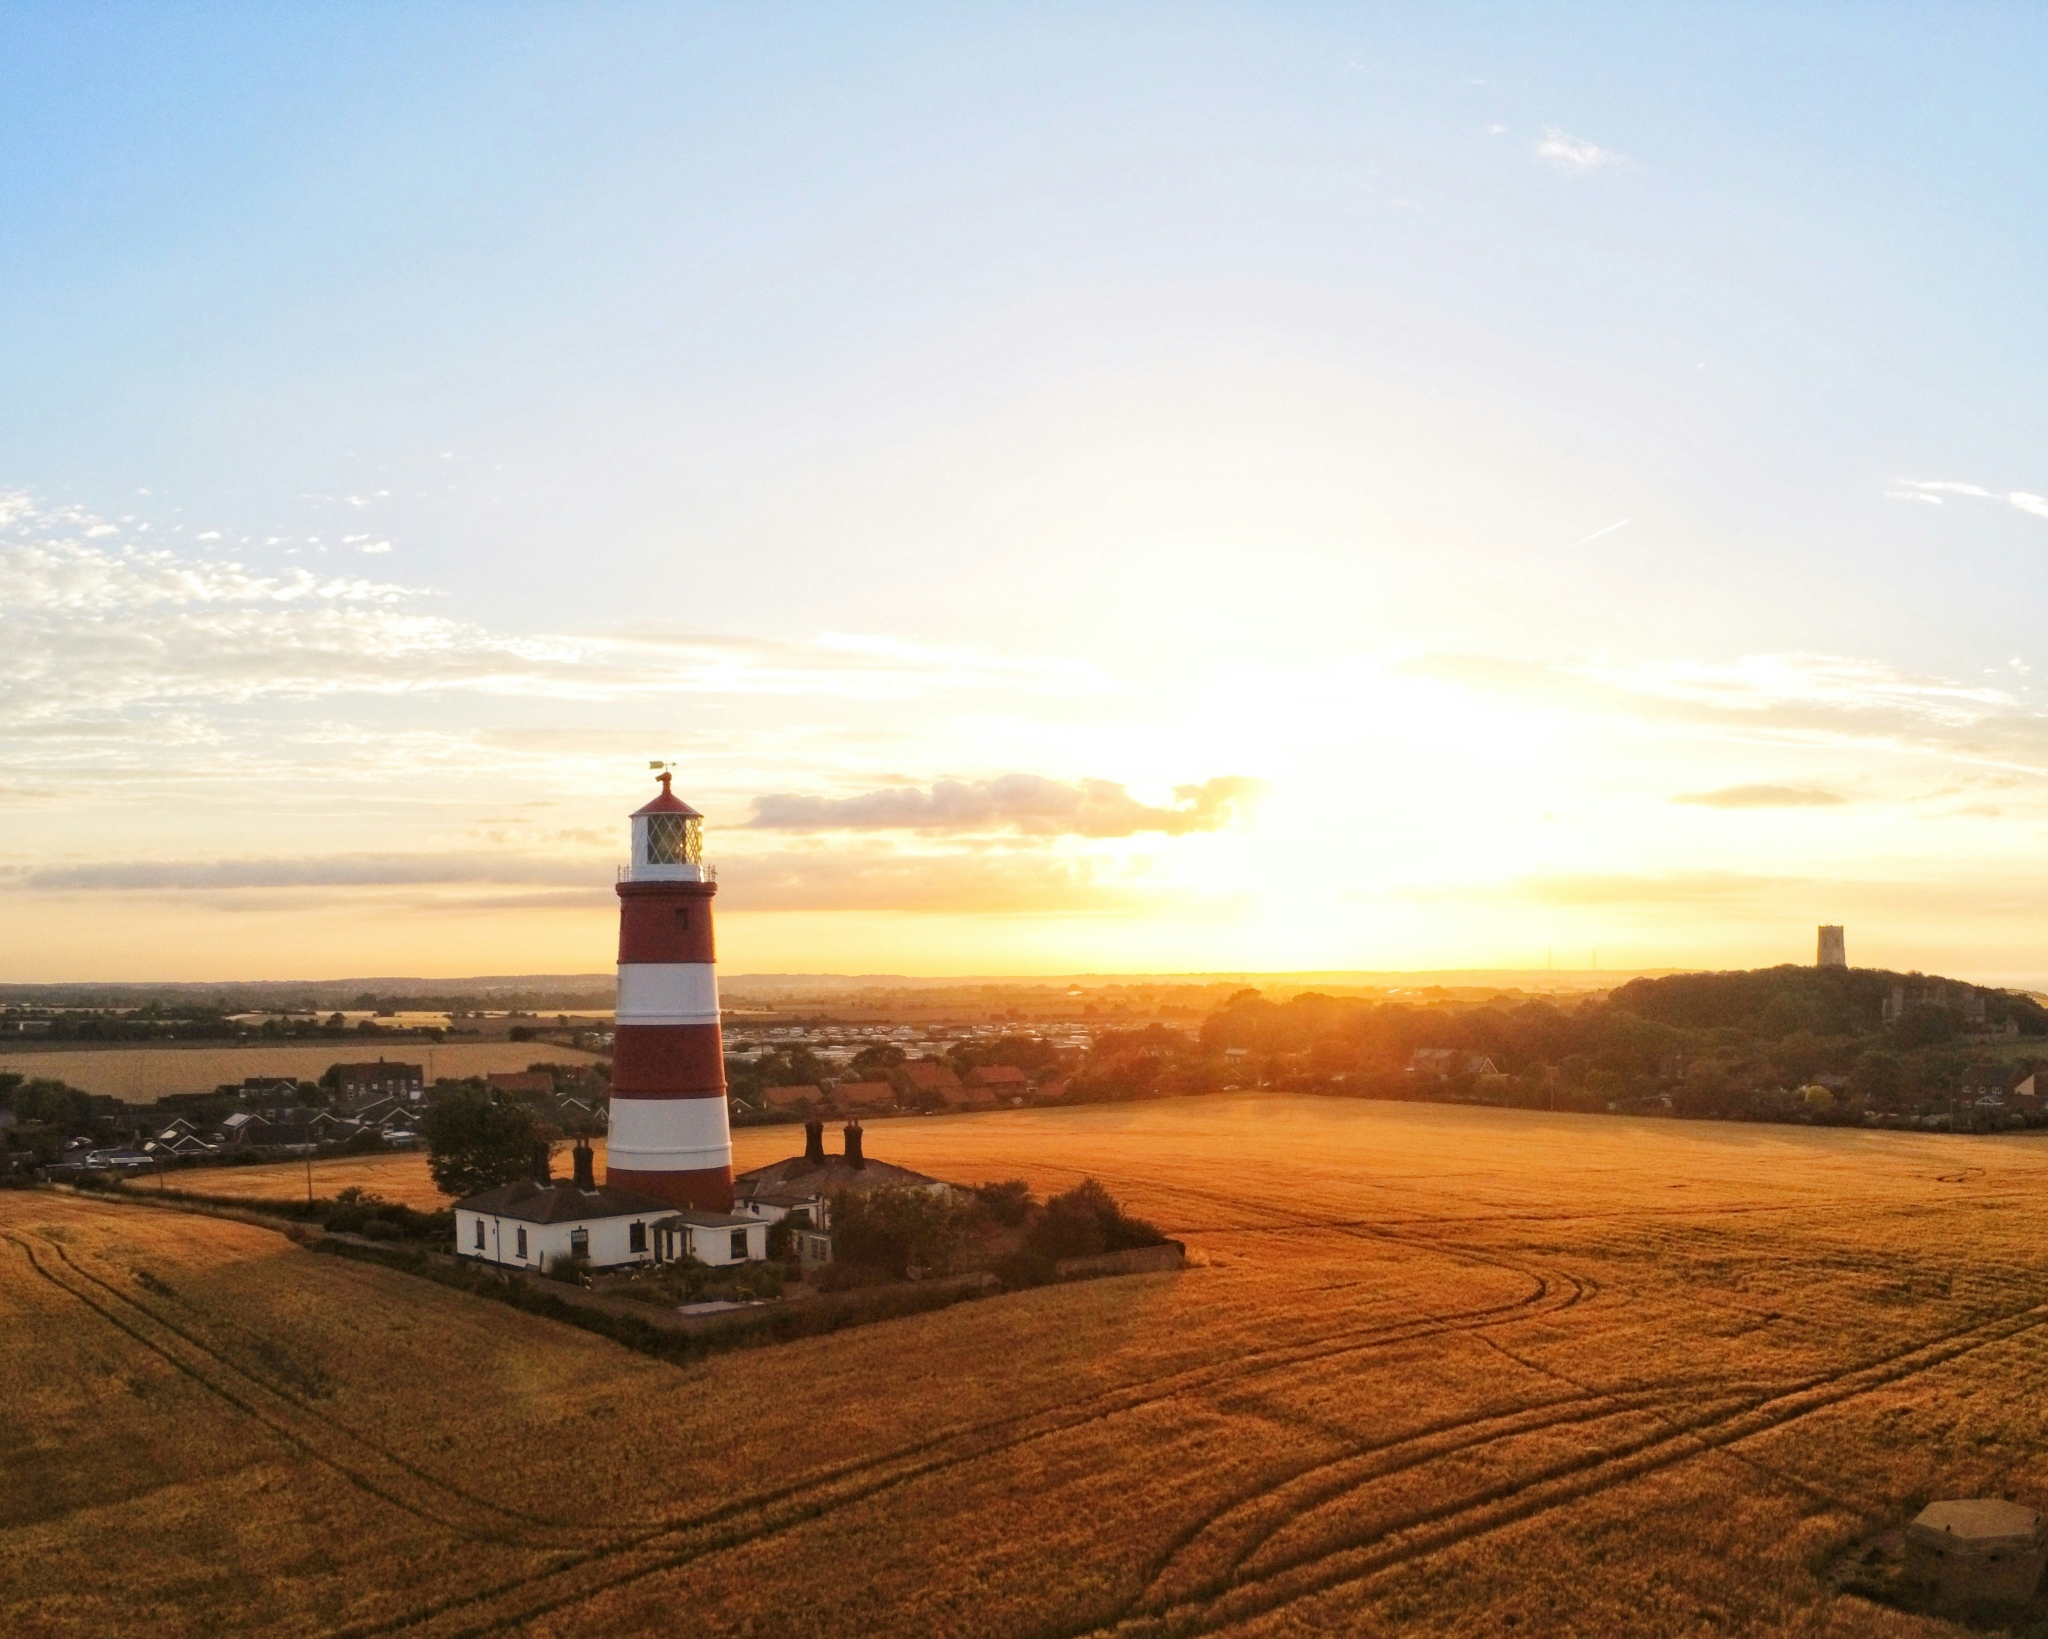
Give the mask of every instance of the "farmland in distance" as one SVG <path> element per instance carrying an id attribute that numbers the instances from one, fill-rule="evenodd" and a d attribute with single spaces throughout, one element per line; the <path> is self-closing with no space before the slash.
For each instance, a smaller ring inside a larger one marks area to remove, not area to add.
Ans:
<path id="1" fill-rule="evenodd" d="M 430 1078 L 457 1078 L 523 1070 L 532 1062 L 598 1063 L 597 1056 L 545 1043 L 480 1042 L 442 1045 L 427 1041 L 338 1041 L 302 1045 L 198 1046 L 129 1046 L 53 1048 L 0 1053 L 0 1069 L 32 1078 L 53 1077 L 85 1091 L 143 1103 L 169 1094 L 211 1092 L 216 1086 L 253 1077 L 290 1077 L 312 1082 L 334 1063 L 384 1059 L 427 1066 L 431 1057 Z"/>
<path id="2" fill-rule="evenodd" d="M 1895 1636 L 1959 1631 L 1832 1592 L 1822 1572 L 1836 1552 L 1935 1495 L 2002 1494 L 2048 1503 L 2042 1374 L 2048 1346 L 2048 1144 L 1250 1096 L 869 1124 L 871 1153 L 959 1180 L 1022 1176 L 1044 1191 L 1091 1173 L 1191 1248 L 1189 1271 L 1044 1289 L 678 1369 L 470 1296 L 306 1252 L 259 1227 L 66 1196 L 0 1194 L 0 1371 L 12 1388 L 0 1544 L 0 1627 L 11 1633 L 820 1634 L 1798 1633 Z M 800 1128 L 737 1133 L 740 1166 L 788 1153 Z"/>

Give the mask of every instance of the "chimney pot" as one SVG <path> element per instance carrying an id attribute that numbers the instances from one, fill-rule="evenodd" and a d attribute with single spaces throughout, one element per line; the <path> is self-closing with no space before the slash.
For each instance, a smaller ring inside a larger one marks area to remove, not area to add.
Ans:
<path id="1" fill-rule="evenodd" d="M 574 1182 L 578 1189 L 587 1192 L 594 1192 L 596 1188 L 594 1177 L 594 1151 L 586 1138 L 579 1138 L 573 1150 Z"/>
<path id="2" fill-rule="evenodd" d="M 536 1183 L 546 1187 L 552 1183 L 550 1146 L 546 1140 L 536 1140 L 533 1155 L 533 1176 Z"/>
<path id="3" fill-rule="evenodd" d="M 843 1129 L 844 1151 L 846 1164 L 853 1169 L 864 1169 L 865 1163 L 863 1148 L 863 1131 L 858 1121 L 848 1121 Z"/>
<path id="4" fill-rule="evenodd" d="M 823 1167 L 828 1163 L 824 1145 L 824 1122 L 816 1118 L 806 1121 L 806 1148 L 804 1158 L 807 1165 L 814 1167 Z"/>

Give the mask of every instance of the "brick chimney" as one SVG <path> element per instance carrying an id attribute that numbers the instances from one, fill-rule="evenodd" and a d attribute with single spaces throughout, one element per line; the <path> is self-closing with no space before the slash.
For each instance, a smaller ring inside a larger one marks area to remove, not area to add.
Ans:
<path id="1" fill-rule="evenodd" d="M 850 1121 L 845 1124 L 843 1132 L 845 1162 L 851 1168 L 864 1170 L 865 1162 L 863 1150 L 863 1131 L 858 1121 Z"/>
<path id="2" fill-rule="evenodd" d="M 596 1186 L 594 1178 L 594 1151 L 586 1138 L 579 1138 L 572 1152 L 575 1188 L 585 1192 L 595 1192 Z"/>
<path id="3" fill-rule="evenodd" d="M 552 1184 L 550 1144 L 545 1140 L 536 1140 L 534 1145 L 532 1169 L 534 1182 L 545 1187 Z"/>
<path id="4" fill-rule="evenodd" d="M 828 1164 L 824 1146 L 824 1122 L 816 1118 L 806 1121 L 806 1148 L 803 1161 L 809 1166 L 821 1168 Z"/>

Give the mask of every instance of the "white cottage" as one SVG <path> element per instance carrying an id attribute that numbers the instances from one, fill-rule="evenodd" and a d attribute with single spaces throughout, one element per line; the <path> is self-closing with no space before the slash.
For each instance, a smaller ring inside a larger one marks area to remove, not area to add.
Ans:
<path id="1" fill-rule="evenodd" d="M 481 1261 L 541 1271 L 563 1258 L 582 1256 L 594 1268 L 610 1268 L 653 1261 L 650 1225 L 672 1211 L 666 1202 L 634 1192 L 608 1188 L 581 1189 L 575 1183 L 520 1181 L 463 1200 L 455 1206 L 457 1254 Z"/>
<path id="2" fill-rule="evenodd" d="M 456 1203 L 456 1254 L 493 1264 L 543 1271 L 561 1258 L 581 1257 L 595 1270 L 691 1258 L 709 1265 L 729 1265 L 766 1258 L 767 1225 L 752 1218 L 676 1209 L 671 1203 L 639 1192 L 595 1185 L 591 1147 L 580 1140 L 573 1153 L 574 1181 L 556 1182 L 546 1176 L 545 1147 L 536 1161 L 536 1179 L 504 1185 Z"/>

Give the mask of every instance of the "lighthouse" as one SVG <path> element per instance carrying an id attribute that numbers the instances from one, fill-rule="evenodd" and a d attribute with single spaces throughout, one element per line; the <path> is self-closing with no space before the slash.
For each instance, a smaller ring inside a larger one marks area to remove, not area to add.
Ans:
<path id="1" fill-rule="evenodd" d="M 733 1184 L 712 925 L 715 871 L 702 862 L 702 816 L 671 792 L 671 774 L 662 772 L 660 794 L 631 816 L 631 863 L 622 869 L 616 890 L 621 903 L 607 1183 L 702 1212 L 731 1212 Z"/>

